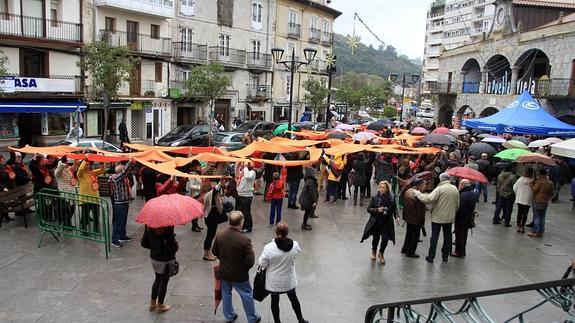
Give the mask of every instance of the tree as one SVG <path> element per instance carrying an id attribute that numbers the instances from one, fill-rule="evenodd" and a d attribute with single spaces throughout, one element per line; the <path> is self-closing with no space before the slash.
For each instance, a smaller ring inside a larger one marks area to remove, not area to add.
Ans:
<path id="1" fill-rule="evenodd" d="M 224 69 L 222 65 L 216 62 L 210 62 L 209 64 L 197 66 L 191 69 L 189 78 L 185 83 L 185 87 L 187 90 L 188 96 L 192 97 L 202 103 L 209 103 L 209 115 L 210 125 L 213 117 L 213 109 L 216 100 L 226 94 L 231 84 L 231 78 L 224 74 Z M 209 138 L 208 140 L 211 140 L 211 132 Z"/>
<path id="2" fill-rule="evenodd" d="M 119 93 L 119 89 L 122 84 L 130 81 L 131 75 L 136 65 L 140 59 L 130 56 L 130 51 L 127 46 L 115 47 L 110 46 L 107 42 L 97 41 L 89 44 L 84 47 L 82 57 L 77 64 L 83 72 L 88 74 L 91 78 L 89 95 L 92 99 L 103 102 L 104 110 L 104 127 L 101 140 L 106 141 L 109 112 L 109 102 L 118 100 Z"/>
<path id="3" fill-rule="evenodd" d="M 384 116 L 387 118 L 391 118 L 397 116 L 397 107 L 388 105 L 384 107 Z"/>
<path id="4" fill-rule="evenodd" d="M 304 102 L 311 106 L 311 107 L 316 115 L 320 109 L 325 102 L 329 91 L 325 86 L 323 86 L 319 80 L 309 79 L 303 83 L 304 90 L 306 90 L 306 94 L 304 96 Z"/>

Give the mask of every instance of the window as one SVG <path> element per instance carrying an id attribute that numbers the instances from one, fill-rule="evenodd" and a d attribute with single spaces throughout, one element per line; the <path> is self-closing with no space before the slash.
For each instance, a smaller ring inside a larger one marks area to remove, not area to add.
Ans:
<path id="1" fill-rule="evenodd" d="M 60 3 L 59 0 L 51 0 L 50 3 L 50 23 L 51 27 L 58 27 L 59 15 L 59 7 Z"/>
<path id="2" fill-rule="evenodd" d="M 191 52 L 192 50 L 193 34 L 193 30 L 190 28 L 181 28 L 180 32 L 181 50 L 187 52 Z"/>
<path id="3" fill-rule="evenodd" d="M 330 33 L 331 31 L 331 25 L 330 21 L 326 20 L 324 20 L 323 23 L 323 32 L 326 33 Z"/>
<path id="4" fill-rule="evenodd" d="M 295 26 L 297 23 L 297 12 L 292 10 L 289 10 L 288 15 L 288 25 L 291 27 L 295 27 Z"/>
<path id="5" fill-rule="evenodd" d="M 159 25 L 151 24 L 151 30 L 150 34 L 152 39 L 159 39 L 160 37 L 160 27 Z"/>
<path id="6" fill-rule="evenodd" d="M 195 0 L 181 0 L 181 3 L 180 12 L 182 15 L 193 16 L 195 13 L 194 6 L 195 8 Z"/>
<path id="7" fill-rule="evenodd" d="M 261 42 L 258 40 L 252 40 L 252 45 L 253 59 L 255 60 L 259 60 L 260 58 L 261 46 Z"/>
<path id="8" fill-rule="evenodd" d="M 181 70 L 181 77 L 183 81 L 185 81 L 189 79 L 190 75 L 190 70 Z"/>
<path id="9" fill-rule="evenodd" d="M 105 17 L 105 30 L 114 33 L 116 30 L 116 18 L 109 17 Z"/>
<path id="10" fill-rule="evenodd" d="M 296 57 L 297 57 L 297 50 L 294 43 L 290 42 L 288 42 L 287 47 L 286 53 L 285 53 L 290 60 L 293 52 Z"/>
<path id="11" fill-rule="evenodd" d="M 229 57 L 230 55 L 230 47 L 231 35 L 221 34 L 219 36 L 219 55 Z"/>
<path id="12" fill-rule="evenodd" d="M 162 82 L 162 74 L 163 66 L 162 62 L 156 62 L 155 65 L 155 82 Z"/>
<path id="13" fill-rule="evenodd" d="M 262 28 L 262 19 L 263 5 L 259 3 L 254 2 L 253 4 L 252 2 L 252 28 L 254 29 L 261 30 Z"/>

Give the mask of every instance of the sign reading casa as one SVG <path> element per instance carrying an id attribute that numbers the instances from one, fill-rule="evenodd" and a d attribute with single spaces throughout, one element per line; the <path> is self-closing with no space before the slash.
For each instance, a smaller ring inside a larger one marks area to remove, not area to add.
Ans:
<path id="1" fill-rule="evenodd" d="M 75 93 L 76 84 L 76 79 L 54 79 L 46 78 L 24 77 L 10 77 L 8 78 L 0 79 L 0 92 L 8 93 L 21 92 L 64 92 Z"/>

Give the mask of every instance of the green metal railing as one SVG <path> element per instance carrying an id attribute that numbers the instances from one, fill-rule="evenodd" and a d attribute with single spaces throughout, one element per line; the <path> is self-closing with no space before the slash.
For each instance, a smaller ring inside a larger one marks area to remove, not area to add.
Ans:
<path id="1" fill-rule="evenodd" d="M 35 195 L 35 201 L 37 225 L 41 232 L 38 243 L 38 248 L 40 248 L 45 234 L 49 233 L 59 242 L 58 236 L 65 236 L 98 242 L 104 244 L 107 259 L 111 247 L 110 243 L 109 214 L 109 205 L 108 201 L 100 197 L 79 194 L 49 189 L 43 189 Z"/>
<path id="2" fill-rule="evenodd" d="M 575 278 L 567 279 L 572 269 L 570 267 L 561 280 L 552 281 L 505 288 L 463 294 L 391 303 L 371 306 L 367 311 L 365 317 L 365 323 L 376 323 L 415 322 L 419 323 L 442 322 L 470 322 L 491 323 L 495 322 L 488 313 L 487 309 L 480 304 L 479 298 L 484 297 L 535 291 L 544 299 L 534 305 L 513 315 L 507 320 L 498 320 L 505 323 L 517 321 L 521 323 L 526 321 L 525 315 L 547 303 L 553 305 L 569 318 L 563 322 L 568 323 L 575 323 L 575 310 L 574 306 L 575 296 Z M 455 310 L 450 309 L 445 302 L 462 301 L 461 305 Z M 419 312 L 415 307 L 428 307 L 425 313 Z"/>

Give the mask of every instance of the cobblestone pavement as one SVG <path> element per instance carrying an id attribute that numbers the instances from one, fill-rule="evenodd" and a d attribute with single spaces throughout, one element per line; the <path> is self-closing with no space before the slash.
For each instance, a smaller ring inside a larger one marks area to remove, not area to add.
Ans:
<path id="1" fill-rule="evenodd" d="M 540 239 L 534 239 L 499 225 L 492 225 L 493 204 L 480 202 L 478 225 L 468 240 L 467 258 L 427 264 L 423 258 L 413 259 L 402 257 L 400 250 L 405 232 L 405 227 L 396 227 L 397 244 L 387 246 L 385 267 L 369 260 L 370 242 L 358 243 L 368 217 L 365 208 L 354 207 L 349 199 L 332 206 L 320 203 L 317 212 L 319 218 L 311 220 L 313 231 L 300 231 L 302 211 L 284 208 L 283 218 L 291 227 L 290 235 L 301 243 L 302 253 L 297 261 L 298 293 L 305 317 L 312 322 L 362 322 L 367 307 L 372 304 L 483 290 L 559 279 L 575 253 L 575 211 L 571 211 L 571 204 L 565 187 L 561 201 L 550 206 L 546 235 Z M 138 243 L 144 228 L 132 221 L 143 202 L 139 199 L 131 204 L 128 231 L 135 239 L 120 250 L 113 248 L 110 258 L 106 261 L 101 244 L 68 238 L 58 242 L 46 235 L 42 248 L 35 247 L 39 235 L 33 224 L 25 230 L 20 219 L 5 225 L 0 230 L 0 322 L 224 322 L 220 309 L 214 316 L 212 267 L 214 263 L 202 261 L 203 233 L 190 232 L 190 225 L 176 229 L 180 248 L 177 257 L 181 265 L 181 273 L 170 280 L 167 302 L 173 310 L 159 316 L 147 311 L 150 289 L 154 277 L 147 253 Z M 485 299 L 484 303 L 497 321 L 536 302 L 539 298 L 535 292 Z M 253 203 L 255 228 L 251 236 L 257 258 L 265 244 L 273 238 L 273 228 L 266 223 L 270 205 L 263 203 L 262 196 L 256 196 Z M 531 322 L 563 321 L 564 315 L 551 307 L 547 306 L 527 318 Z M 286 296 L 281 300 L 283 322 L 296 322 L 295 317 Z M 265 323 L 272 321 L 268 298 L 262 303 L 255 304 Z M 246 322 L 239 297 L 234 296 L 234 304 L 240 316 L 238 322 Z M 424 238 L 417 252 L 425 256 L 429 244 L 428 238 Z"/>

